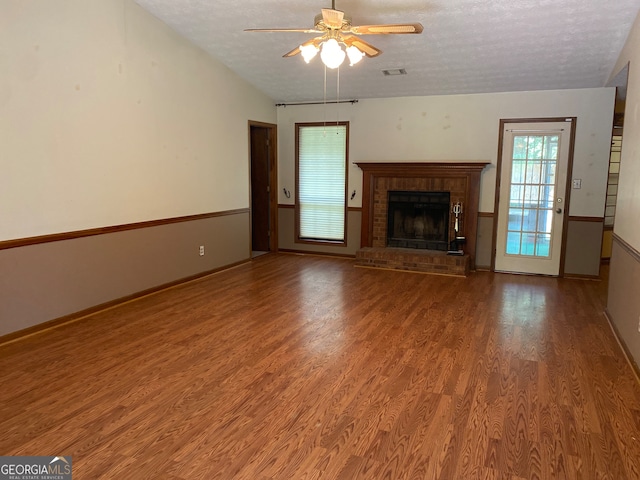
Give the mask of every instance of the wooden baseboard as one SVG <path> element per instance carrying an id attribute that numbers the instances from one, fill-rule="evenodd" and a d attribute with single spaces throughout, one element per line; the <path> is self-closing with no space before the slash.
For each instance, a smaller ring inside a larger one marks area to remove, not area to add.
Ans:
<path id="1" fill-rule="evenodd" d="M 605 307 L 604 315 L 615 337 L 617 342 L 620 346 L 627 361 L 631 367 L 639 384 L 640 384 L 640 369 L 638 365 L 634 360 L 626 344 L 622 338 L 610 315 L 609 311 Z"/>
<path id="2" fill-rule="evenodd" d="M 355 259 L 355 255 L 349 254 L 340 254 L 325 252 L 307 251 L 303 250 L 287 249 L 279 249 L 278 252 L 281 253 L 297 254 L 306 255 L 311 255 L 333 257 L 352 259 Z"/>
<path id="3" fill-rule="evenodd" d="M 76 322 L 96 314 L 119 306 L 126 303 L 173 288 L 186 283 L 198 280 L 204 277 L 250 262 L 252 259 L 247 259 L 214 269 L 170 282 L 138 292 L 107 302 L 67 315 L 1 336 L 0 337 L 0 346 L 20 340 L 67 324 Z"/>
<path id="4" fill-rule="evenodd" d="M 601 280 L 601 276 L 599 275 L 574 274 L 568 273 L 565 272 L 563 278 L 570 279 L 594 280 Z"/>

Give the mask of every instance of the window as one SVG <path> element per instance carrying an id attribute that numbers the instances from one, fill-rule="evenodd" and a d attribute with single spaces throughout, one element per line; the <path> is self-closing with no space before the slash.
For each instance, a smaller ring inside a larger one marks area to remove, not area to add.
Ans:
<path id="1" fill-rule="evenodd" d="M 620 165 L 622 136 L 618 135 L 613 135 L 612 140 L 610 154 L 609 170 L 605 211 L 605 219 L 604 223 L 605 227 L 612 228 L 614 224 L 616 205 Z"/>
<path id="2" fill-rule="evenodd" d="M 559 151 L 559 135 L 514 135 L 513 140 L 513 151 L 506 252 L 507 254 L 546 257 L 550 256 L 551 235 L 553 222 L 556 181 L 556 169 Z"/>
<path id="3" fill-rule="evenodd" d="M 320 123 L 296 124 L 296 222 L 297 242 L 314 242 L 346 244 L 346 218 L 348 127 L 348 121 L 328 125 Z"/>

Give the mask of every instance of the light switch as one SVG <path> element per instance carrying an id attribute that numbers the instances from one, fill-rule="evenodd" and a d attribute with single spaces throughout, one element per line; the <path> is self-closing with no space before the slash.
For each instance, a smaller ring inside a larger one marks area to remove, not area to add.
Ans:
<path id="1" fill-rule="evenodd" d="M 581 179 L 573 179 L 573 184 L 572 182 L 573 188 L 574 189 L 581 189 Z"/>

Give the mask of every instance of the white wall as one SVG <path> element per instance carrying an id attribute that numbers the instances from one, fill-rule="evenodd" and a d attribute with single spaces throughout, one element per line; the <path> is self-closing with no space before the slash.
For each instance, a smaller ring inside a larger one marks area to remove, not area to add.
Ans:
<path id="1" fill-rule="evenodd" d="M 293 204 L 295 183 L 295 123 L 328 120 L 350 121 L 350 162 L 473 161 L 488 161 L 492 163 L 483 173 L 481 187 L 480 212 L 493 212 L 499 124 L 500 119 L 577 116 L 576 145 L 574 160 L 573 177 L 582 179 L 582 189 L 572 191 L 570 215 L 603 217 L 615 92 L 613 88 L 590 89 L 424 97 L 409 97 L 361 100 L 355 105 L 341 104 L 337 111 L 335 105 L 321 106 L 290 106 L 278 109 L 279 155 L 279 203 Z M 353 207 L 361 206 L 362 174 L 355 164 L 349 171 L 349 193 L 356 189 L 357 195 L 349 205 Z M 283 187 L 293 192 L 288 200 L 282 191 Z"/>
<path id="2" fill-rule="evenodd" d="M 273 123 L 277 120 L 273 101 L 129 0 L 22 0 L 0 2 L 0 240 L 19 238 L 149 220 L 249 207 L 248 119 Z"/>
<path id="3" fill-rule="evenodd" d="M 618 191 L 614 232 L 620 237 L 637 250 L 640 251 L 640 13 L 635 21 L 628 38 L 612 73 L 612 78 L 628 64 L 629 68 L 624 123 L 619 185 Z"/>

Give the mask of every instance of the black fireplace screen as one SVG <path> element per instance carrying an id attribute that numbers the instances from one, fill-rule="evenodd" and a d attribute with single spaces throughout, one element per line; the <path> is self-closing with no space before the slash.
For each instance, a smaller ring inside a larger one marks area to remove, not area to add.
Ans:
<path id="1" fill-rule="evenodd" d="M 449 225 L 450 192 L 388 191 L 388 212 L 387 245 L 391 247 L 400 247 L 448 251 Z"/>

